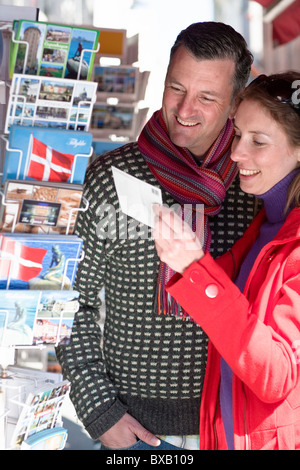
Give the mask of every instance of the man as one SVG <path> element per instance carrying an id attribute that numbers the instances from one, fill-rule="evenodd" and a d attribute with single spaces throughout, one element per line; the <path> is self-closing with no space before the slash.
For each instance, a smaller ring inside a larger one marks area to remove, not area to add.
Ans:
<path id="1" fill-rule="evenodd" d="M 165 294 L 164 286 L 171 274 L 166 266 L 158 260 L 151 232 L 145 237 L 145 226 L 137 227 L 130 218 L 121 214 L 110 167 L 114 166 L 161 189 L 164 203 L 168 205 L 204 204 L 205 244 L 214 257 L 227 250 L 242 233 L 253 218 L 254 201 L 238 191 L 238 184 L 232 183 L 237 171 L 230 159 L 230 147 L 233 136 L 231 119 L 234 115 L 236 94 L 246 85 L 250 72 L 252 57 L 243 38 L 229 26 L 219 23 L 209 22 L 195 24 L 180 33 L 172 49 L 165 84 L 162 109 L 156 112 L 143 129 L 137 142 L 130 143 L 97 159 L 88 168 L 85 185 L 85 196 L 89 202 L 89 209 L 79 217 L 76 233 L 84 239 L 85 257 L 80 266 L 75 286 L 80 292 L 81 306 L 75 321 L 70 345 L 58 348 L 57 355 L 65 375 L 72 383 L 71 397 L 79 417 L 93 439 L 99 438 L 104 448 L 163 449 L 181 447 L 199 449 L 199 407 L 206 360 L 207 339 L 201 328 L 190 321 L 183 310 Z M 99 290 L 104 286 L 106 313 L 103 339 L 96 320 L 100 305 Z M 103 341 L 103 351 L 99 345 Z"/>

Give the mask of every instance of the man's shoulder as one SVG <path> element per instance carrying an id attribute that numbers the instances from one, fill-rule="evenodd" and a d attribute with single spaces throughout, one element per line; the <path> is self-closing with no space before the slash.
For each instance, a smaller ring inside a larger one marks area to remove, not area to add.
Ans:
<path id="1" fill-rule="evenodd" d="M 112 173 L 111 168 L 113 166 L 125 172 L 150 183 L 154 183 L 155 179 L 139 149 L 137 142 L 130 142 L 102 155 L 98 156 L 87 169 L 86 178 L 86 184 L 99 182 L 99 179 L 103 184 L 107 180 L 112 180 Z"/>
<path id="2" fill-rule="evenodd" d="M 112 166 L 114 166 L 124 170 L 125 172 L 126 167 L 130 167 L 132 163 L 144 163 L 144 160 L 139 150 L 137 142 L 131 142 L 116 148 L 113 150 L 98 156 L 92 163 L 89 167 L 88 171 L 98 172 L 105 171 Z"/>

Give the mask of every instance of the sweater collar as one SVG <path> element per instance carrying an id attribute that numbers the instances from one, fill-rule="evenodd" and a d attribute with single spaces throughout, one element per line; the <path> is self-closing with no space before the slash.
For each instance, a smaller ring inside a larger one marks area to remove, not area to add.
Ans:
<path id="1" fill-rule="evenodd" d="M 265 193 L 256 197 L 260 198 L 264 203 L 265 211 L 268 222 L 272 223 L 276 223 L 283 222 L 286 217 L 285 209 L 287 198 L 288 190 L 291 183 L 295 176 L 299 171 L 299 169 L 295 169 L 276 184 L 269 190 Z"/>

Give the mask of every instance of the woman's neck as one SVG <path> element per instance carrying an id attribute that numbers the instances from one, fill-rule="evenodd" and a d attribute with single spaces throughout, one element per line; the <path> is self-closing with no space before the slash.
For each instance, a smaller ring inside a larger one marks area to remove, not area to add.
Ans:
<path id="1" fill-rule="evenodd" d="M 300 169 L 296 169 L 291 172 L 264 194 L 257 196 L 259 199 L 263 200 L 266 213 L 267 220 L 271 223 L 276 223 L 281 221 L 285 219 L 286 215 L 285 210 L 288 192 L 289 187 L 292 181 L 299 170 Z"/>

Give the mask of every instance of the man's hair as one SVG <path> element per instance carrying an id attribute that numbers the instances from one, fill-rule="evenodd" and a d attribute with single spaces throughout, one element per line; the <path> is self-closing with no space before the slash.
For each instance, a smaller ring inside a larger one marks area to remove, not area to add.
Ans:
<path id="1" fill-rule="evenodd" d="M 170 64 L 176 51 L 182 46 L 188 50 L 196 59 L 203 60 L 230 59 L 234 61 L 235 65 L 235 73 L 233 77 L 233 98 L 246 86 L 250 73 L 253 60 L 253 55 L 249 50 L 246 42 L 242 35 L 237 32 L 230 26 L 220 22 L 199 22 L 191 25 L 187 28 L 179 33 L 170 53 Z"/>

